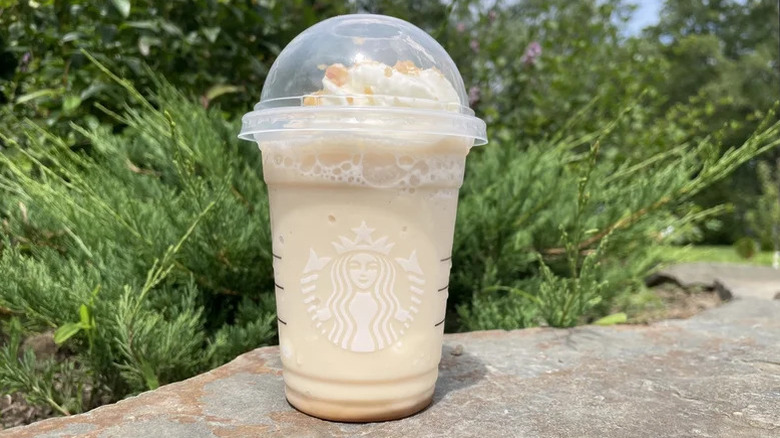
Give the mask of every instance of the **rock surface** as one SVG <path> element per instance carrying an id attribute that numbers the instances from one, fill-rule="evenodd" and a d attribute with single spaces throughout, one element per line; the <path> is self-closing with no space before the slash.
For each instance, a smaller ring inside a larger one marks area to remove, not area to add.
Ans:
<path id="1" fill-rule="evenodd" d="M 480 332 L 447 335 L 433 405 L 421 413 L 400 421 L 366 424 L 347 424 L 322 421 L 297 412 L 285 402 L 277 347 L 267 347 L 242 355 L 231 363 L 205 374 L 74 417 L 51 419 L 0 433 L 0 437 L 111 437 L 185 437 L 190 438 L 271 436 L 292 437 L 366 436 L 401 437 L 780 437 L 780 301 L 738 300 L 686 320 L 667 321 L 647 326 L 580 327 L 573 329 L 536 329 Z"/>
<path id="2" fill-rule="evenodd" d="M 723 300 L 746 298 L 754 298 L 770 300 L 775 299 L 780 293 L 780 271 L 769 267 L 724 263 L 699 262 L 674 265 L 657 272 L 648 278 L 647 283 L 653 286 L 667 281 L 675 283 L 687 289 L 698 287 L 715 289 Z"/>

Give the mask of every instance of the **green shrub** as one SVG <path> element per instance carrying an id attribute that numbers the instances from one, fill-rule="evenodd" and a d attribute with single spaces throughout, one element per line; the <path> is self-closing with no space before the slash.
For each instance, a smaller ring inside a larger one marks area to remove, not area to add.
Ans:
<path id="1" fill-rule="evenodd" d="M 324 18 L 347 12 L 348 5 L 343 2 L 298 1 L 261 2 L 245 0 L 171 0 L 167 1 L 135 0 L 90 1 L 86 0 L 54 1 L 7 0 L 0 3 L 0 104 L 10 105 L 16 114 L 28 117 L 43 125 L 52 126 L 71 144 L 89 141 L 68 128 L 69 120 L 91 126 L 100 123 L 122 126 L 96 108 L 95 102 L 117 111 L 123 99 L 121 88 L 101 75 L 99 70 L 82 55 L 81 50 L 86 50 L 105 63 L 110 63 L 117 74 L 132 81 L 144 93 L 154 88 L 153 79 L 146 74 L 146 64 L 187 93 L 197 96 L 204 107 L 219 101 L 222 110 L 234 115 L 248 108 L 259 95 L 267 71 L 282 47 L 301 31 Z"/>
<path id="2" fill-rule="evenodd" d="M 749 237 L 744 237 L 737 240 L 734 245 L 734 249 L 741 258 L 746 259 L 750 259 L 756 255 L 760 251 L 760 247 L 758 242 L 754 239 Z"/>
<path id="3" fill-rule="evenodd" d="M 238 126 L 160 82 L 155 99 L 148 101 L 126 82 L 114 76 L 136 103 L 115 116 L 127 127 L 120 135 L 100 126 L 90 129 L 72 126 L 90 141 L 87 149 L 72 149 L 64 139 L 30 121 L 16 120 L 17 132 L 24 133 L 28 144 L 0 154 L 0 273 L 0 310 L 18 320 L 29 333 L 56 329 L 54 336 L 67 353 L 62 363 L 43 365 L 52 372 L 39 376 L 28 353 L 22 361 L 6 363 L 0 373 L 0 389 L 24 392 L 32 403 L 49 403 L 57 412 L 74 412 L 196 374 L 220 364 L 249 349 L 275 341 L 272 268 L 268 224 L 268 207 L 258 150 L 235 139 Z M 702 219 L 715 212 L 692 210 L 689 199 L 704 187 L 732 171 L 737 165 L 780 142 L 777 123 L 760 130 L 744 146 L 721 153 L 710 142 L 679 147 L 644 160 L 624 160 L 599 152 L 636 106 L 588 135 L 570 135 L 588 114 L 587 106 L 554 135 L 525 144 L 505 128 L 493 134 L 493 144 L 475 151 L 470 159 L 458 217 L 451 288 L 449 330 L 522 327 L 542 324 L 569 326 L 609 314 L 617 296 L 637 288 L 653 261 L 653 251 L 664 238 L 662 230 Z M 70 390 L 53 397 L 35 388 L 44 388 L 62 378 Z M 0 352 L 11 358 L 18 347 L 17 334 Z M 78 387 L 94 388 L 85 397 Z M 8 132 L 0 132 L 5 141 L 13 143 Z"/>
<path id="4" fill-rule="evenodd" d="M 90 140 L 90 150 L 72 150 L 64 140 L 30 122 L 16 121 L 29 142 L 27 148 L 17 148 L 0 157 L 0 214 L 3 238 L 0 242 L 0 308 L 20 319 L 30 331 L 57 329 L 54 338 L 76 353 L 67 360 L 89 369 L 90 386 L 100 389 L 82 407 L 94 406 L 94 400 L 114 400 L 210 369 L 249 349 L 275 341 L 275 312 L 271 298 L 272 280 L 267 204 L 258 151 L 236 140 L 237 125 L 224 122 L 218 112 L 205 110 L 165 85 L 155 103 L 142 103 L 143 110 L 128 107 L 121 119 L 127 128 L 122 136 L 100 127 L 90 130 L 73 127 Z M 15 388 L 2 380 L 0 387 Z"/>
<path id="5" fill-rule="evenodd" d="M 755 205 L 747 213 L 746 218 L 751 231 L 758 239 L 762 249 L 780 251 L 780 166 L 780 159 L 774 167 L 765 162 L 759 162 L 756 169 L 761 188 L 761 194 L 757 199 Z"/>
<path id="6" fill-rule="evenodd" d="M 642 111 L 642 107 L 634 107 L 613 122 L 603 122 L 596 133 L 571 137 L 563 130 L 543 140 L 518 147 L 515 135 L 506 129 L 494 134 L 490 145 L 474 152 L 470 159 L 459 209 L 455 240 L 453 276 L 450 289 L 460 320 L 458 329 L 512 328 L 542 323 L 557 326 L 570 326 L 602 316 L 611 309 L 619 295 L 641 290 L 644 277 L 659 260 L 659 245 L 671 241 L 690 224 L 700 222 L 722 212 L 724 205 L 701 211 L 692 201 L 692 197 L 754 156 L 777 145 L 778 124 L 763 127 L 742 146 L 725 150 L 707 139 L 695 145 L 684 144 L 644 159 L 627 160 L 600 153 L 599 149 L 613 141 L 610 132 L 622 123 L 634 121 L 631 112 Z M 568 125 L 575 125 L 580 122 L 573 118 Z"/>
<path id="7" fill-rule="evenodd" d="M 251 348 L 275 342 L 273 288 L 266 194 L 257 149 L 236 140 L 237 118 L 257 98 L 265 72 L 282 45 L 303 28 L 346 7 L 338 2 L 199 1 L 185 8 L 181 2 L 118 2 L 12 2 L 0 15 L 0 91 L 6 103 L 0 115 L 0 319 L 5 340 L 0 349 L 0 392 L 22 392 L 30 403 L 47 405 L 61 414 L 77 412 L 210 369 Z M 723 85 L 669 100 L 662 86 L 674 57 L 650 38 L 622 38 L 613 19 L 626 19 L 622 1 L 532 0 L 487 8 L 476 2 L 405 2 L 421 15 L 408 17 L 437 35 L 461 67 L 477 113 L 489 122 L 491 145 L 472 151 L 458 213 L 447 327 L 449 331 L 553 325 L 566 326 L 592 321 L 633 305 L 645 274 L 655 265 L 661 244 L 698 234 L 697 226 L 725 210 L 724 206 L 697 208 L 693 197 L 731 173 L 738 166 L 777 144 L 779 125 L 766 123 L 742 144 L 710 118 L 715 104 L 722 110 L 744 110 L 707 97 L 724 93 Z M 61 361 L 38 358 L 20 346 L 23 334 L 52 332 L 61 346 Z M 356 7 L 399 15 L 396 1 L 359 2 Z M 86 47 L 122 77 L 111 78 L 80 51 Z M 143 65 L 170 78 L 175 87 L 159 82 Z M 726 73 L 737 74 L 740 64 L 734 60 Z M 749 110 L 756 124 L 763 107 Z M 618 314 L 601 322 L 622 320 Z"/>

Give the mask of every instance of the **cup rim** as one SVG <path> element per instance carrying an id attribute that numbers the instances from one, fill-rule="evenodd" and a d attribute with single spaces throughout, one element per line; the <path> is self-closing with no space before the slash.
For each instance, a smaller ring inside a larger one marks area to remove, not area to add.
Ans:
<path id="1" fill-rule="evenodd" d="M 238 138 L 251 141 L 259 141 L 263 135 L 282 132 L 316 132 L 373 133 L 383 134 L 392 133 L 418 134 L 470 138 L 474 140 L 474 146 L 487 144 L 486 123 L 481 119 L 472 115 L 449 111 L 407 107 L 353 106 L 284 106 L 280 107 L 257 109 L 242 116 L 242 126 Z"/>

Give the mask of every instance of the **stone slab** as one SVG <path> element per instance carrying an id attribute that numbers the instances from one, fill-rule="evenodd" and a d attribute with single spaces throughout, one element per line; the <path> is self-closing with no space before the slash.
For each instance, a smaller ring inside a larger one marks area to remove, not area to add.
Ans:
<path id="1" fill-rule="evenodd" d="M 492 331 L 447 335 L 433 405 L 423 412 L 404 420 L 365 424 L 350 424 L 322 421 L 297 412 L 284 399 L 278 347 L 268 347 L 254 350 L 211 372 L 80 415 L 46 420 L 32 425 L 0 432 L 1 437 L 33 438 L 50 437 L 185 437 L 189 438 L 274 436 L 285 437 L 508 437 L 754 437 L 761 438 L 780 437 L 780 301 L 736 300 L 687 320 L 666 321 L 648 326 L 581 327 L 572 329 L 541 328 L 511 331 Z"/>
<path id="2" fill-rule="evenodd" d="M 656 272 L 647 279 L 648 285 L 654 285 L 666 282 L 673 282 L 687 289 L 698 287 L 710 289 L 715 289 L 724 300 L 746 298 L 754 298 L 770 300 L 776 299 L 780 291 L 780 270 L 769 267 L 727 263 L 717 263 L 699 262 L 673 265 Z"/>

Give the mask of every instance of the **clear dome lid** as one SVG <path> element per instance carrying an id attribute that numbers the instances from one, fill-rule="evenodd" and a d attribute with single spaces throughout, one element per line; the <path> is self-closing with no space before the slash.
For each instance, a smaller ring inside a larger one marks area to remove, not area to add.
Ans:
<path id="1" fill-rule="evenodd" d="M 468 96 L 462 79 L 453 61 L 440 44 L 423 30 L 403 20 L 381 15 L 356 14 L 335 17 L 321 22 L 302 32 L 285 47 L 271 68 L 265 82 L 260 101 L 244 118 L 240 138 L 258 141 L 264 133 L 287 131 L 389 131 L 472 137 L 477 145 L 487 143 L 484 122 L 476 117 L 468 105 Z"/>

